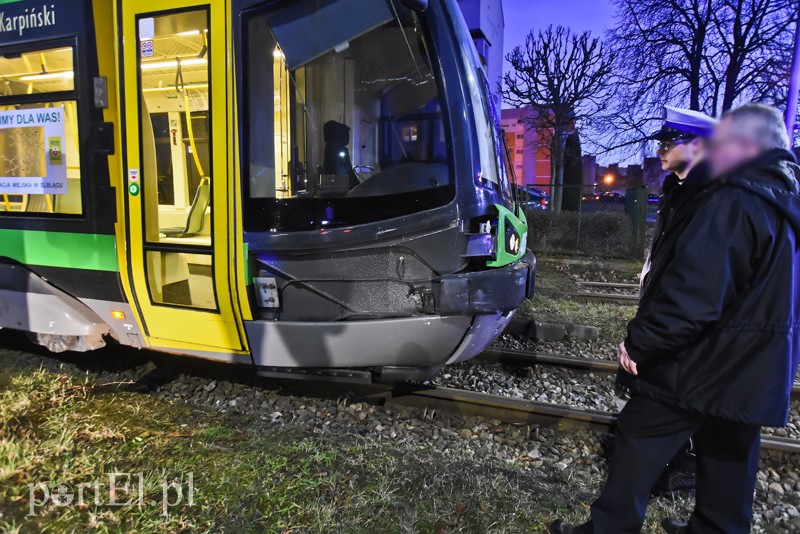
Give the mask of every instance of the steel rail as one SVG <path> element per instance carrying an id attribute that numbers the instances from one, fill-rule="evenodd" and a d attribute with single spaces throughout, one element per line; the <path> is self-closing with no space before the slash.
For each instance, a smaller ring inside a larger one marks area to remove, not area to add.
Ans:
<path id="1" fill-rule="evenodd" d="M 592 358 L 585 358 L 566 355 L 510 349 L 487 348 L 479 357 L 489 360 L 516 365 L 527 365 L 536 364 L 594 372 L 615 373 L 619 367 L 616 361 Z M 800 397 L 800 383 L 795 382 L 792 389 L 792 396 Z"/>
<path id="2" fill-rule="evenodd" d="M 470 416 L 480 416 L 487 419 L 495 419 L 508 423 L 532 424 L 553 427 L 563 430 L 585 429 L 606 432 L 612 429 L 617 415 L 608 412 L 580 409 L 572 407 L 489 394 L 441 387 L 415 387 L 409 386 L 396 386 L 386 399 L 386 405 L 398 405 L 457 413 Z M 795 454 L 800 454 L 800 441 L 766 434 L 762 434 L 761 449 L 765 450 Z"/>
<path id="3" fill-rule="evenodd" d="M 630 295 L 606 293 L 584 292 L 576 292 L 566 295 L 575 298 L 580 298 L 611 301 L 616 302 L 622 302 L 639 303 L 639 295 Z"/>
<path id="4" fill-rule="evenodd" d="M 398 386 L 391 393 L 391 398 L 387 399 L 387 404 L 395 404 L 419 408 L 428 408 L 454 412 L 470 416 L 479 416 L 489 419 L 495 419 L 510 423 L 519 423 L 564 428 L 590 428 L 597 431 L 608 431 L 614 423 L 615 415 L 606 412 L 579 409 L 572 407 L 451 388 L 436 387 L 420 388 Z"/>
<path id="5" fill-rule="evenodd" d="M 630 283 L 599 282 L 583 281 L 577 281 L 578 284 L 583 286 L 590 287 L 607 288 L 630 289 L 634 289 L 638 290 L 640 287 L 638 284 Z"/>
<path id="6" fill-rule="evenodd" d="M 558 354 L 510 349 L 501 349 L 492 347 L 485 350 L 479 357 L 500 362 L 521 365 L 539 364 L 558 367 L 574 368 L 580 370 L 613 373 L 618 370 L 618 362 L 596 358 L 584 358 Z"/>

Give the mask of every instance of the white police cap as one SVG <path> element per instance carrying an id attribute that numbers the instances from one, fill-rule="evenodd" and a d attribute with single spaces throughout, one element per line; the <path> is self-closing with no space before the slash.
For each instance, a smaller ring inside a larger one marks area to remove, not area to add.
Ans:
<path id="1" fill-rule="evenodd" d="M 661 129 L 648 138 L 654 140 L 672 142 L 691 139 L 697 137 L 702 137 L 706 138 L 711 137 L 718 121 L 700 112 L 682 109 L 669 106 L 664 106 L 664 116 L 665 122 Z"/>
<path id="2" fill-rule="evenodd" d="M 673 129 L 700 137 L 710 137 L 713 133 L 714 129 L 717 125 L 717 120 L 703 113 L 696 111 L 676 108 L 669 106 L 664 106 L 664 112 L 665 126 Z"/>

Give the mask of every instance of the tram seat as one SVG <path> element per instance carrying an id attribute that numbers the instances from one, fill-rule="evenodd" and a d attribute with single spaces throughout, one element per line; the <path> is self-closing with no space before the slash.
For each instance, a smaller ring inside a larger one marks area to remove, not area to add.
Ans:
<path id="1" fill-rule="evenodd" d="M 26 212 L 48 213 L 52 211 L 49 206 L 47 197 L 43 194 L 31 194 L 33 195 L 28 195 L 28 199 L 26 207 Z"/>
<path id="2" fill-rule="evenodd" d="M 11 207 L 11 211 L 26 212 L 28 211 L 28 207 L 30 200 L 31 195 L 27 194 L 23 194 L 21 195 L 4 195 L 5 199 Z"/>
<path id="3" fill-rule="evenodd" d="M 205 212 L 210 203 L 210 186 L 208 178 L 203 178 L 196 192 L 184 227 L 162 228 L 159 232 L 170 238 L 182 238 L 194 235 L 202 231 L 204 224 L 204 220 Z"/>

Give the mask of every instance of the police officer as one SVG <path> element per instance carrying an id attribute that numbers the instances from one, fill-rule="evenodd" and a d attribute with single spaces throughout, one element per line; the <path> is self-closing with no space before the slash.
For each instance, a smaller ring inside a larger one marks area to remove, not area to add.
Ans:
<path id="1" fill-rule="evenodd" d="M 751 529 L 761 426 L 781 427 L 788 422 L 792 389 L 800 358 L 800 281 L 797 276 L 800 265 L 800 168 L 789 149 L 789 138 L 781 110 L 758 104 L 748 104 L 725 113 L 708 146 L 712 178 L 674 209 L 652 254 L 652 268 L 645 278 L 638 313 L 628 325 L 628 336 L 617 352 L 625 383 L 632 396 L 617 418 L 615 447 L 607 484 L 591 508 L 591 521 L 578 527 L 555 521 L 549 532 L 639 533 L 653 484 L 663 470 L 663 465 L 693 435 L 697 444 L 697 494 L 695 508 L 686 526 L 670 523 L 671 532 L 745 534 Z M 689 183 L 679 186 L 683 197 Z"/>
<path id="2" fill-rule="evenodd" d="M 663 143 L 658 150 L 666 168 L 674 168 L 677 181 L 668 185 L 660 221 L 661 228 L 651 250 L 649 269 L 644 273 L 639 310 L 628 326 L 628 337 L 619 347 L 620 383 L 631 391 L 631 398 L 617 418 L 617 432 L 608 479 L 599 498 L 591 506 L 591 521 L 577 527 L 558 520 L 549 526 L 550 533 L 605 533 L 640 532 L 652 487 L 667 460 L 693 435 L 697 441 L 697 501 L 688 525 L 674 520 L 663 524 L 668 532 L 744 534 L 750 530 L 754 487 L 758 467 L 760 426 L 782 426 L 788 418 L 790 394 L 797 368 L 800 325 L 800 286 L 794 281 L 800 259 L 796 236 L 800 234 L 800 171 L 788 149 L 788 136 L 779 110 L 752 104 L 727 113 L 707 146 L 712 171 L 702 172 L 702 164 L 684 160 L 686 145 L 697 141 L 699 153 L 710 122 L 692 113 L 667 111 L 668 124 L 654 137 Z"/>
<path id="3" fill-rule="evenodd" d="M 642 286 L 651 266 L 651 260 L 670 217 L 676 210 L 675 204 L 680 204 L 692 196 L 692 191 L 702 186 L 709 180 L 709 168 L 705 160 L 707 145 L 717 123 L 716 120 L 702 113 L 665 106 L 664 111 L 665 120 L 661 129 L 648 138 L 659 143 L 656 151 L 664 171 L 671 172 L 664 179 L 658 215 L 655 226 L 654 239 L 641 275 L 640 282 Z"/>
<path id="4" fill-rule="evenodd" d="M 670 173 L 664 178 L 658 215 L 655 226 L 654 238 L 640 277 L 640 288 L 644 288 L 652 265 L 660 263 L 660 254 L 666 233 L 674 234 L 674 219 L 676 212 L 681 218 L 692 212 L 688 208 L 700 192 L 704 190 L 710 181 L 710 169 L 705 158 L 709 140 L 717 124 L 716 120 L 700 112 L 664 106 L 664 122 L 662 128 L 646 139 L 659 142 L 656 151 L 663 170 Z M 654 493 L 682 489 L 693 489 L 694 479 L 688 471 L 694 471 L 694 458 L 687 453 L 692 447 L 690 440 L 672 459 L 653 488 Z M 550 532 L 555 534 L 588 533 L 595 531 L 590 523 L 576 527 L 556 521 L 550 528 Z M 662 524 L 667 532 L 681 533 L 685 527 L 680 521 L 667 520 Z M 626 389 L 626 374 L 621 372 L 619 383 L 622 389 Z M 605 501 L 609 500 L 607 490 Z M 613 479 L 610 487 L 615 487 Z M 670 243 L 674 236 L 670 234 Z M 598 504 L 603 506 L 603 499 Z"/>
<path id="5" fill-rule="evenodd" d="M 698 112 L 666 106 L 664 110 L 665 122 L 661 129 L 648 138 L 659 142 L 656 152 L 660 160 L 663 170 L 671 172 L 664 183 L 664 193 L 670 193 L 673 188 L 686 180 L 689 175 L 696 167 L 700 167 L 707 172 L 707 167 L 699 164 L 705 159 L 706 145 L 717 123 L 715 119 Z"/>
<path id="6" fill-rule="evenodd" d="M 710 181 L 710 169 L 705 159 L 709 141 L 717 124 L 716 120 L 701 113 L 667 106 L 664 110 L 664 123 L 661 129 L 648 138 L 659 143 L 656 151 L 664 171 L 671 171 L 664 180 L 653 242 L 641 275 L 641 295 L 644 295 L 652 265 L 663 268 L 663 264 L 669 261 L 670 249 L 665 244 L 674 243 L 686 226 L 681 222 L 692 216 L 694 205 L 708 187 Z M 608 517 L 609 514 L 619 516 L 623 515 L 617 510 L 611 511 L 612 503 L 633 493 L 640 482 L 635 473 L 618 474 L 625 467 L 618 465 L 626 460 L 619 457 L 617 440 L 624 440 L 624 436 L 617 435 L 611 457 L 611 475 L 602 496 L 592 507 L 593 522 L 578 526 L 567 525 L 559 520 L 550 525 L 549 532 L 553 534 L 564 534 L 602 532 L 614 532 L 637 521 L 636 516 L 643 511 L 640 503 L 629 502 L 631 517 Z M 655 485 L 653 491 L 681 489 L 689 489 L 695 484 L 692 475 L 686 476 L 687 466 L 692 472 L 694 458 L 685 453 L 692 447 L 689 442 L 674 456 Z M 667 520 L 661 525 L 670 533 L 679 533 L 685 531 L 685 525 L 676 520 Z M 618 383 L 621 389 L 627 389 L 630 375 L 621 370 Z M 639 305 L 647 305 L 643 300 Z M 651 488 L 646 488 L 648 496 Z"/>

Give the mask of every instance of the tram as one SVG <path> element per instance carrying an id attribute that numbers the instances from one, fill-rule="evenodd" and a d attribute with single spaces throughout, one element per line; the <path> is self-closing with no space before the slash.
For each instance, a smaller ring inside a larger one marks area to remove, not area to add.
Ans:
<path id="1" fill-rule="evenodd" d="M 497 337 L 519 304 L 533 293 L 535 260 L 526 247 L 527 223 L 512 189 L 504 140 L 484 71 L 456 0 L 5 0 L 0 1 L 0 327 L 24 331 L 54 352 L 96 350 L 110 340 L 133 347 L 253 366 L 262 374 L 329 375 L 358 379 L 405 380 L 430 377 L 445 365 L 474 357 Z"/>

